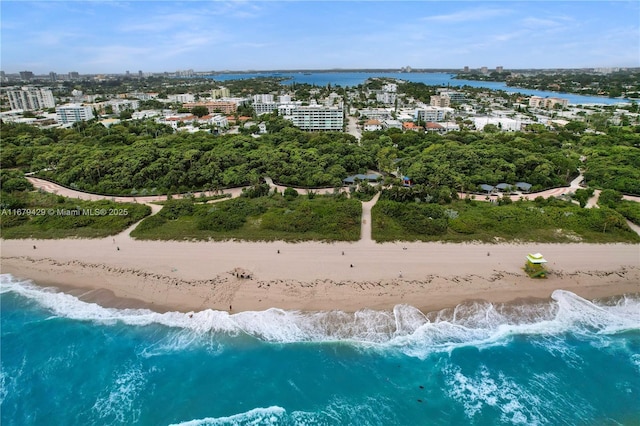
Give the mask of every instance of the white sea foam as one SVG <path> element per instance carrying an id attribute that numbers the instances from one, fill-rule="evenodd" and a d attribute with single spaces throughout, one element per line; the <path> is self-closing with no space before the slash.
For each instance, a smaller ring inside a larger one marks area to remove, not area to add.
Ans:
<path id="1" fill-rule="evenodd" d="M 212 417 L 187 421 L 179 423 L 173 426 L 199 426 L 248 425 L 291 425 L 300 426 L 344 424 L 366 424 L 377 425 L 390 424 L 383 419 L 393 419 L 396 414 L 386 401 L 379 398 L 369 397 L 359 403 L 350 402 L 335 398 L 325 407 L 317 412 L 299 411 L 289 412 L 280 406 L 273 406 L 266 408 L 257 408 L 238 414 L 222 417 Z"/>
<path id="2" fill-rule="evenodd" d="M 110 419 L 120 424 L 132 424 L 137 422 L 140 416 L 141 408 L 135 404 L 140 392 L 146 383 L 145 375 L 139 367 L 129 367 L 115 376 L 110 387 L 105 390 L 104 394 L 97 399 L 92 408 L 98 415 L 100 419 L 106 420 Z"/>
<path id="3" fill-rule="evenodd" d="M 462 404 L 466 415 L 471 419 L 487 407 L 491 407 L 500 411 L 500 419 L 502 423 L 534 425 L 548 422 L 542 414 L 542 402 L 538 395 L 528 392 L 507 378 L 500 372 L 496 377 L 492 377 L 487 367 L 482 367 L 477 375 L 470 377 L 464 375 L 458 367 L 452 367 L 447 373 L 447 392 L 450 397 Z"/>
<path id="4" fill-rule="evenodd" d="M 273 406 L 266 408 L 256 408 L 246 412 L 226 417 L 210 418 L 198 419 L 182 422 L 174 426 L 212 426 L 235 425 L 274 425 L 279 424 L 286 413 L 284 408 L 277 406 Z"/>
<path id="5" fill-rule="evenodd" d="M 277 309 L 243 312 L 232 315 L 226 312 L 210 310 L 188 313 L 173 312 L 159 313 L 144 309 L 122 309 L 106 308 L 93 303 L 84 302 L 73 296 L 37 286 L 27 281 L 20 281 L 7 274 L 0 276 L 0 293 L 12 292 L 35 302 L 56 316 L 108 324 L 122 323 L 134 326 L 162 325 L 176 329 L 169 337 L 155 347 L 148 349 L 148 355 L 173 349 L 182 349 L 196 342 L 209 345 L 216 351 L 219 345 L 212 336 L 223 334 L 229 336 L 244 335 L 270 342 L 281 343 L 347 341 L 383 349 L 395 348 L 405 353 L 422 358 L 435 351 L 448 351 L 461 346 L 483 346 L 507 344 L 514 335 L 535 335 L 543 337 L 569 332 L 579 334 L 602 335 L 640 329 L 640 299 L 631 297 L 620 298 L 616 304 L 595 304 L 567 291 L 557 290 L 552 293 L 553 301 L 546 303 L 514 305 L 494 305 L 488 302 L 466 304 L 426 315 L 410 305 L 397 305 L 392 312 L 367 310 L 350 313 L 335 311 L 310 313 Z"/>

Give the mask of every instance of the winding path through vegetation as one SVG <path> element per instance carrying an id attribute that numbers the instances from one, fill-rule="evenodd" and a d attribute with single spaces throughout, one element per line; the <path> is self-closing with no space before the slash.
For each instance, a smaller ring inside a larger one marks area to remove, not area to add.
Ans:
<path id="1" fill-rule="evenodd" d="M 95 194 L 71 189 L 43 179 L 27 176 L 27 178 L 37 189 L 71 198 L 93 201 L 104 200 L 109 200 L 117 202 L 130 202 L 146 204 L 152 208 L 152 216 L 161 210 L 161 206 L 153 203 L 167 200 L 167 195 L 139 196 L 111 196 Z M 582 173 L 572 181 L 568 187 L 555 188 L 534 193 L 511 195 L 510 197 L 514 202 L 524 197 L 532 200 L 540 196 L 544 198 L 554 197 L 572 193 L 581 188 L 580 184 L 584 178 Z M 372 224 L 371 211 L 380 197 L 379 191 L 370 201 L 362 203 L 361 231 L 360 243 L 372 243 Z M 228 194 L 232 198 L 238 198 L 242 193 L 243 187 L 217 191 L 197 192 L 193 194 L 196 198 L 202 196 L 212 196 L 222 194 Z M 321 188 L 312 190 L 293 187 L 298 192 L 305 195 L 312 191 L 319 193 L 333 193 L 337 188 Z M 586 208 L 597 207 L 600 191 L 596 190 L 587 203 Z M 128 235 L 140 223 L 137 222 L 118 234 L 118 238 L 132 238 Z M 288 187 L 275 184 L 271 178 L 265 177 L 265 181 L 270 187 L 282 192 Z M 640 197 L 624 195 L 623 198 L 630 201 L 640 202 Z M 628 221 L 630 227 L 640 235 L 640 228 Z M 347 192 L 348 188 L 342 187 L 338 191 Z M 466 197 L 467 193 L 459 193 L 460 198 Z M 223 198 L 209 202 L 217 202 L 229 199 Z M 185 197 L 181 194 L 172 196 L 176 198 Z M 479 201 L 485 198 L 479 196 Z"/>

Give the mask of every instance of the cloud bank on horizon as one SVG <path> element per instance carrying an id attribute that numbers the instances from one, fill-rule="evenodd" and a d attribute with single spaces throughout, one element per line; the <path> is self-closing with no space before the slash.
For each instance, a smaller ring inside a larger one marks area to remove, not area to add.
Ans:
<path id="1" fill-rule="evenodd" d="M 1 2 L 2 70 L 8 73 L 29 70 L 38 74 L 75 71 L 85 73 L 159 72 L 192 69 L 197 71 L 295 69 L 366 68 L 455 68 L 470 67 L 541 68 L 640 67 L 640 3 L 633 1 L 554 1 L 443 2 L 411 1 L 347 1 L 188 1 L 184 2 L 152 1 L 113 2 L 85 1 L 5 1 Z"/>

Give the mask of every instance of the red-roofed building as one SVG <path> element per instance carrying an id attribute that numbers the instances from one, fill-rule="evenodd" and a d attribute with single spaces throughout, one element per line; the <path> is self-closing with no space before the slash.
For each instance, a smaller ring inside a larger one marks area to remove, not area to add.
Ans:
<path id="1" fill-rule="evenodd" d="M 409 130 L 418 132 L 419 131 L 424 129 L 422 127 L 415 124 L 415 123 L 408 121 L 402 123 L 403 130 L 405 131 Z"/>
<path id="2" fill-rule="evenodd" d="M 425 125 L 426 130 L 429 132 L 435 132 L 442 133 L 446 131 L 446 129 L 441 125 L 437 123 L 433 122 L 427 122 Z"/>

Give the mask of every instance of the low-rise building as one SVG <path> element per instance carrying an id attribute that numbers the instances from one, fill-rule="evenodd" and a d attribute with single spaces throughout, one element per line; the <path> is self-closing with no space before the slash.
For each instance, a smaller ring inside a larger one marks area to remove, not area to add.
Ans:
<path id="1" fill-rule="evenodd" d="M 473 119 L 476 130 L 482 131 L 486 125 L 491 124 L 496 126 L 499 130 L 504 131 L 517 131 L 521 130 L 522 124 L 519 120 L 503 117 L 477 117 Z"/>
<path id="2" fill-rule="evenodd" d="M 82 121 L 86 121 L 94 118 L 92 107 L 78 104 L 67 104 L 56 107 L 57 121 L 62 124 L 68 124 L 77 122 Z"/>
<path id="3" fill-rule="evenodd" d="M 126 110 L 134 110 L 138 109 L 139 105 L 139 100 L 120 99 L 118 100 L 111 100 L 104 103 L 103 106 L 108 105 L 112 107 L 113 113 L 118 114 Z"/>
<path id="4" fill-rule="evenodd" d="M 185 103 L 190 103 L 195 102 L 195 95 L 188 93 L 184 93 L 186 94 L 174 94 L 168 95 L 168 99 L 170 102 Z"/>
<path id="5" fill-rule="evenodd" d="M 430 96 L 430 105 L 434 107 L 449 107 L 451 103 L 451 99 L 446 95 L 432 95 L 434 96 Z"/>
<path id="6" fill-rule="evenodd" d="M 361 117 L 365 117 L 371 119 L 383 120 L 391 118 L 391 112 L 389 109 L 379 108 L 372 108 L 370 109 L 361 109 L 359 112 Z"/>
<path id="7" fill-rule="evenodd" d="M 379 120 L 373 119 L 372 120 L 368 120 L 364 122 L 363 126 L 363 130 L 366 131 L 373 131 L 382 130 L 382 124 Z"/>
<path id="8" fill-rule="evenodd" d="M 402 124 L 399 120 L 387 119 L 389 120 L 385 120 L 381 123 L 383 124 L 383 129 L 389 129 L 391 128 L 402 129 Z"/>
<path id="9" fill-rule="evenodd" d="M 548 109 L 553 108 L 557 105 L 559 105 L 563 108 L 566 108 L 568 104 L 568 99 L 552 97 L 551 98 L 547 97 L 533 96 L 529 99 L 529 106 L 531 107 Z"/>
<path id="10" fill-rule="evenodd" d="M 415 131 L 417 132 L 423 130 L 423 127 L 420 126 L 410 121 L 406 121 L 402 123 L 403 129 L 405 131 Z M 426 123 L 429 124 L 433 124 L 431 123 Z"/>
<path id="11" fill-rule="evenodd" d="M 220 101 L 197 102 L 187 103 L 183 103 L 183 108 L 191 109 L 195 107 L 201 106 L 206 107 L 209 113 L 220 112 L 227 114 L 234 113 L 237 109 L 238 105 L 234 102 L 230 101 L 225 101 L 220 100 Z"/>

